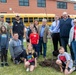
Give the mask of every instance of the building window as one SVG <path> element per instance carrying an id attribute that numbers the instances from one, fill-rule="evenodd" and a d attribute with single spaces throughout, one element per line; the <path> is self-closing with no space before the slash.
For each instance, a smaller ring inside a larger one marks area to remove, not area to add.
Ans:
<path id="1" fill-rule="evenodd" d="M 8 1 L 6 0 L 0 0 L 0 2 L 5 3 Z"/>
<path id="2" fill-rule="evenodd" d="M 19 0 L 19 5 L 22 6 L 29 6 L 29 0 Z"/>
<path id="3" fill-rule="evenodd" d="M 46 7 L 46 0 L 37 0 L 37 6 L 40 7 Z"/>
<path id="4" fill-rule="evenodd" d="M 67 9 L 67 2 L 63 2 L 57 1 L 57 8 L 63 9 Z"/>
<path id="5" fill-rule="evenodd" d="M 76 4 L 74 4 L 74 10 L 76 10 Z"/>
<path id="6" fill-rule="evenodd" d="M 8 13 L 6 12 L 0 12 L 1 13 Z"/>

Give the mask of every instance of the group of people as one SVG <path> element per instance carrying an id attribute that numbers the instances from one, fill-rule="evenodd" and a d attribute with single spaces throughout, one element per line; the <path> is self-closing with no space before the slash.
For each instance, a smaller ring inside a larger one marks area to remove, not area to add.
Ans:
<path id="1" fill-rule="evenodd" d="M 13 23 L 13 25 L 11 29 L 9 25 L 9 24 L 5 22 L 4 21 L 4 17 L 2 14 L 0 17 L 0 48 L 1 60 L 1 64 L 2 68 L 5 64 L 5 66 L 9 66 L 8 62 L 7 61 L 7 57 L 8 47 L 11 55 L 11 58 L 15 64 L 19 64 L 20 62 L 24 62 L 24 66 L 27 68 L 26 71 L 33 71 L 36 66 L 37 68 L 37 58 L 39 58 L 40 54 L 43 55 L 43 58 L 46 59 L 47 43 L 47 37 L 50 33 L 52 38 L 53 46 L 54 48 L 53 55 L 57 57 L 58 55 L 58 58 L 56 62 L 60 67 L 61 71 L 65 73 L 66 74 L 64 75 L 69 74 L 75 70 L 76 64 L 76 54 L 75 56 L 76 50 L 76 45 L 75 47 L 76 41 L 76 19 L 73 20 L 69 17 L 68 16 L 67 12 L 63 12 L 63 18 L 59 19 L 59 18 L 56 14 L 55 19 L 55 20 L 50 27 L 50 29 L 47 24 L 47 19 L 42 19 L 42 23 L 43 24 L 39 25 L 39 21 L 38 19 L 34 20 L 34 23 L 30 23 L 30 27 L 28 28 L 26 32 L 25 33 L 25 28 L 24 23 L 20 20 L 20 16 L 18 13 L 15 18 L 16 19 Z M 25 49 L 23 44 L 23 40 L 26 36 L 27 46 L 27 48 Z M 69 46 L 71 53 L 71 57 L 67 52 L 67 45 Z M 59 42 L 60 46 L 63 46 L 59 48 L 59 49 L 58 51 L 58 42 Z M 10 32 L 12 36 L 12 37 L 11 41 L 10 39 Z M 73 60 L 74 62 L 74 68 L 73 65 Z M 71 58 L 72 56 L 72 60 Z"/>
<path id="2" fill-rule="evenodd" d="M 52 38 L 54 50 L 53 53 L 54 56 L 58 56 L 58 58 L 56 62 L 60 67 L 62 73 L 63 71 L 65 74 L 66 75 L 70 74 L 71 73 L 75 70 L 76 70 L 76 58 L 75 60 L 76 56 L 75 54 L 76 52 L 76 45 L 75 47 L 76 39 L 75 41 L 76 37 L 76 33 L 75 35 L 76 31 L 75 33 L 76 28 L 75 30 L 76 26 L 76 19 L 73 20 L 69 17 L 68 16 L 67 12 L 63 12 L 63 13 L 62 17 L 63 16 L 60 20 L 59 18 L 56 14 L 55 19 L 55 20 L 52 24 L 49 30 L 50 30 Z M 71 55 L 69 55 L 69 53 L 67 51 L 67 45 L 68 45 L 70 49 Z M 60 46 L 63 46 L 59 48 L 59 49 L 58 51 L 58 42 L 59 42 Z"/>
<path id="3" fill-rule="evenodd" d="M 11 29 L 9 25 L 9 24 L 5 22 L 4 21 L 4 17 L 2 14 L 0 17 L 0 47 L 1 61 L 1 65 L 2 67 L 6 66 L 10 66 L 9 65 L 7 61 L 7 57 L 8 47 L 11 55 L 11 61 L 12 59 L 13 63 L 18 64 L 22 62 L 24 62 L 24 66 L 27 67 L 26 71 L 33 71 L 36 66 L 37 68 L 37 58 L 38 58 L 41 53 L 42 55 L 42 44 L 43 46 L 43 50 L 44 48 L 43 53 L 43 58 L 46 59 L 46 52 L 47 46 L 46 48 L 47 37 L 49 29 L 47 25 L 45 24 L 47 24 L 47 20 L 45 19 L 42 20 L 42 24 L 43 22 L 42 26 L 37 26 L 39 25 L 39 21 L 37 20 L 35 20 L 34 24 L 32 23 L 31 22 L 30 27 L 28 31 L 28 32 L 25 33 L 25 27 L 23 23 L 20 19 L 20 15 L 18 13 L 15 18 L 16 19 L 13 23 L 13 25 Z M 23 44 L 23 40 L 25 37 L 26 35 L 27 43 L 27 48 L 25 49 Z M 10 41 L 10 34 L 11 33 L 12 38 Z M 41 47 L 41 51 L 40 49 Z M 40 40 L 42 41 L 39 41 Z"/>

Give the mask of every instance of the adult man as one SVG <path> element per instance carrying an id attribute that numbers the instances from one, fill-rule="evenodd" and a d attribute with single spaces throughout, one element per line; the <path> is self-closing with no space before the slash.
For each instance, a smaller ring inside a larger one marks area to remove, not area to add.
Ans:
<path id="1" fill-rule="evenodd" d="M 43 46 L 43 57 L 46 58 L 46 54 L 47 46 L 47 37 L 49 29 L 47 25 L 47 20 L 46 19 L 42 19 L 42 26 L 41 24 L 38 28 L 38 32 L 40 36 L 39 43 L 40 47 L 40 51 L 42 48 L 42 44 Z"/>
<path id="2" fill-rule="evenodd" d="M 59 24 L 53 31 L 57 31 L 55 30 L 60 29 L 60 34 L 61 44 L 64 48 L 67 53 L 67 47 L 68 43 L 69 35 L 70 30 L 73 25 L 73 21 L 70 17 L 69 19 L 67 12 L 63 12 L 63 17 L 64 18 L 60 19 Z"/>
<path id="3" fill-rule="evenodd" d="M 49 30 L 50 30 L 52 38 L 54 48 L 53 55 L 56 56 L 57 56 L 59 52 L 58 51 L 58 43 L 59 41 L 61 47 L 60 34 L 60 29 L 53 31 L 58 25 L 59 23 L 59 18 L 56 14 L 55 19 L 55 20 L 52 24 Z"/>
<path id="4" fill-rule="evenodd" d="M 24 50 L 22 45 L 23 45 L 21 41 L 21 40 L 18 39 L 18 33 L 13 33 L 13 39 L 10 41 L 9 46 L 10 53 L 12 58 L 15 62 L 15 64 L 20 64 L 18 63 L 22 60 L 20 58 L 22 57 L 25 62 L 25 57 L 26 53 L 25 50 Z"/>
<path id="5" fill-rule="evenodd" d="M 24 29 L 24 25 L 22 21 L 20 21 L 20 17 L 19 14 L 16 14 L 16 18 L 15 16 L 16 21 L 14 23 L 13 21 L 12 33 L 13 36 L 13 33 L 18 33 L 19 37 L 18 37 L 23 43 L 23 37 L 25 37 Z"/>
<path id="6" fill-rule="evenodd" d="M 60 32 L 61 44 L 64 48 L 67 53 L 67 47 L 68 43 L 69 35 L 70 30 L 73 25 L 73 23 L 71 22 L 73 22 L 71 18 L 68 18 L 68 16 L 67 12 L 63 12 L 63 19 L 60 19 L 59 28 L 60 26 Z"/>

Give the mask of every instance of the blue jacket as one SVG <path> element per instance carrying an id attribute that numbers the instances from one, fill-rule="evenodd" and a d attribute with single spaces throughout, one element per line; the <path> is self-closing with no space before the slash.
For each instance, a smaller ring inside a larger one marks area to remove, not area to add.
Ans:
<path id="1" fill-rule="evenodd" d="M 8 34 L 7 33 L 5 34 L 0 34 L 0 51 L 2 48 L 6 48 L 4 49 L 8 50 L 8 46 L 9 42 Z"/>

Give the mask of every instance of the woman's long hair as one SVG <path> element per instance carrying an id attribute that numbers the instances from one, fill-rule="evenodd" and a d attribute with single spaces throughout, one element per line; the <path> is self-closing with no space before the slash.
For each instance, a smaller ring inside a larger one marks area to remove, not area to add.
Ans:
<path id="1" fill-rule="evenodd" d="M 28 46 L 29 48 L 30 44 L 32 46 L 32 44 L 28 43 L 27 46 L 26 53 L 29 54 Z M 32 52 L 32 55 L 35 51 L 32 47 L 31 54 Z"/>
<path id="2" fill-rule="evenodd" d="M 1 35 L 3 33 L 7 33 L 7 30 L 5 26 L 2 26 L 1 25 L 0 30 Z M 5 31 L 2 30 L 3 27 L 5 28 Z"/>
<path id="3" fill-rule="evenodd" d="M 39 21 L 40 20 L 36 19 L 34 21 L 34 27 L 37 33 L 38 33 L 38 30 L 36 26 L 35 25 L 35 21 L 37 21 L 39 25 Z"/>

